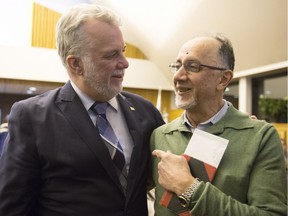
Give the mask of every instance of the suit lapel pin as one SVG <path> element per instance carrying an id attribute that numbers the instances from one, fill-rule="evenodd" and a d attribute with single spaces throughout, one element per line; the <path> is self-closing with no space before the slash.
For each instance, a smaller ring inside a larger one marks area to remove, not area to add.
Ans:
<path id="1" fill-rule="evenodd" d="M 133 111 L 135 111 L 135 108 L 130 106 L 130 109 Z"/>

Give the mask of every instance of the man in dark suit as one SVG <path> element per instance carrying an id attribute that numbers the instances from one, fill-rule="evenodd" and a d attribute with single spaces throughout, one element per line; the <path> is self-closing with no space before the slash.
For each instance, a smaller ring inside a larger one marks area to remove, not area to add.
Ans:
<path id="1" fill-rule="evenodd" d="M 65 215 L 69 216 L 122 215 L 147 215 L 147 206 L 146 191 L 150 157 L 148 148 L 150 135 L 153 130 L 164 123 L 158 110 L 149 102 L 139 96 L 126 92 L 122 92 L 122 83 L 124 75 L 124 71 L 129 65 L 124 55 L 125 45 L 119 26 L 118 18 L 113 12 L 101 6 L 84 4 L 74 7 L 61 17 L 57 25 L 57 48 L 63 64 L 66 68 L 70 79 L 63 87 L 26 100 L 15 103 L 11 109 L 9 121 L 9 134 L 5 144 L 0 163 L 0 215 L 11 216 L 23 216 L 27 215 L 48 216 Z M 107 102 L 106 118 L 112 127 L 121 145 L 122 156 L 125 160 L 125 186 L 119 177 L 114 160 L 117 150 L 110 145 L 98 129 L 99 114 L 93 110 L 96 102 L 100 103 Z"/>

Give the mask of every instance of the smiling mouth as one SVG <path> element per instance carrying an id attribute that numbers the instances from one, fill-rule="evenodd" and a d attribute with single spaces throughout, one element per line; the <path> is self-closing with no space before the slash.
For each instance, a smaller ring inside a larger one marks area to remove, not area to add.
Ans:
<path id="1" fill-rule="evenodd" d="M 191 88 L 177 88 L 177 94 L 184 94 L 191 91 Z"/>
<path id="2" fill-rule="evenodd" d="M 120 70 L 118 71 L 114 71 L 114 73 L 112 73 L 112 78 L 123 79 L 125 73 L 123 73 L 125 72 Z"/>
<path id="3" fill-rule="evenodd" d="M 123 79 L 124 75 L 125 74 L 120 74 L 116 75 L 112 75 L 113 78 Z"/>

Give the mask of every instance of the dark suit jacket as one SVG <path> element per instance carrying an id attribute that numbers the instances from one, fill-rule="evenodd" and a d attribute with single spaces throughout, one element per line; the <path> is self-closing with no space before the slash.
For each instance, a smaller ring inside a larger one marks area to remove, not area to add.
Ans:
<path id="1" fill-rule="evenodd" d="M 0 163 L 0 216 L 15 216 L 35 215 L 40 216 L 57 216 L 63 215 L 67 216 L 124 215 L 147 215 L 146 185 L 149 168 L 148 164 L 150 159 L 149 149 L 149 140 L 151 131 L 164 123 L 160 114 L 151 103 L 139 96 L 127 92 L 123 92 L 117 96 L 120 105 L 123 112 L 134 143 L 134 147 L 131 159 L 130 169 L 128 178 L 127 195 L 123 194 L 120 183 L 117 177 L 107 148 L 100 137 L 83 105 L 68 81 L 63 87 L 29 99 L 15 103 L 11 110 L 9 120 L 9 132 L 8 141 L 4 148 Z"/>

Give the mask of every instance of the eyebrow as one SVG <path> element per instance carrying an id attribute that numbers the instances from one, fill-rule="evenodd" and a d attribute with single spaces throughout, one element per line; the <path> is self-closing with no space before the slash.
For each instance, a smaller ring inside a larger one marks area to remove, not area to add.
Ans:
<path id="1" fill-rule="evenodd" d="M 200 61 L 196 59 L 186 59 L 183 63 L 190 61 L 195 61 L 200 63 Z M 179 59 L 177 59 L 175 63 L 181 63 L 182 65 L 182 61 Z"/>

